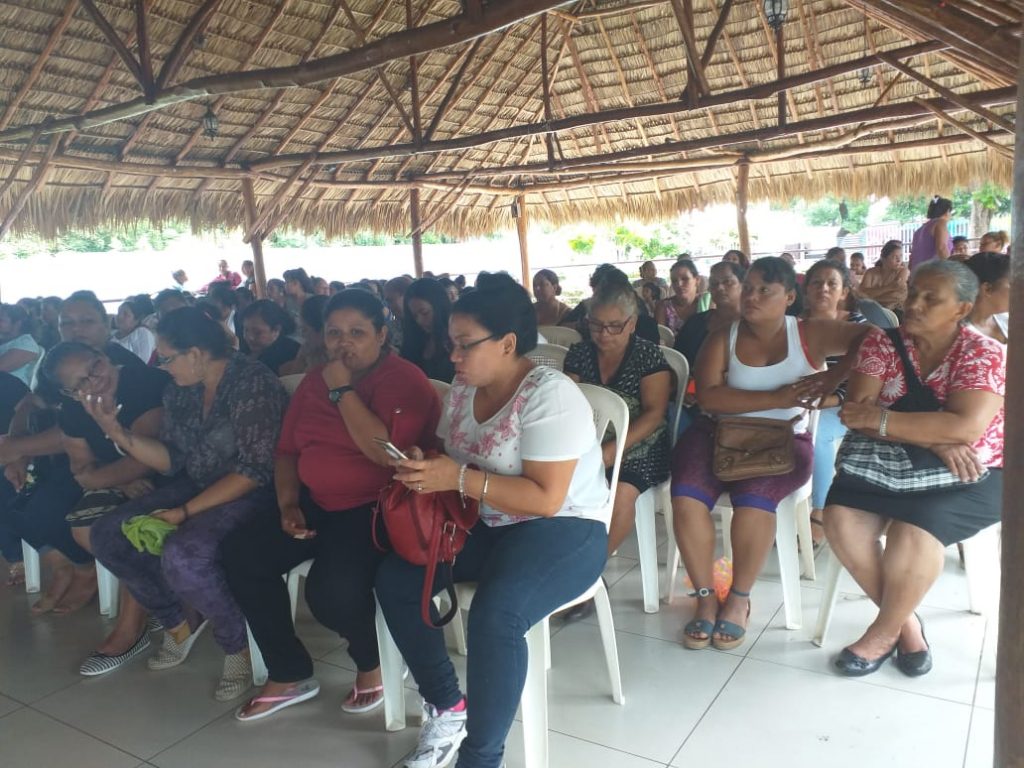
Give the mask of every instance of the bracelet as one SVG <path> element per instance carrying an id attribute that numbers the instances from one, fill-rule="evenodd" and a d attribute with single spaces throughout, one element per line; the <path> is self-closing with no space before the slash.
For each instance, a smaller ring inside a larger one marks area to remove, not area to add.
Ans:
<path id="1" fill-rule="evenodd" d="M 880 419 L 878 434 L 883 437 L 887 437 L 887 427 L 889 412 L 887 409 L 882 409 Z"/>
<path id="2" fill-rule="evenodd" d="M 488 489 L 490 473 L 485 470 L 484 473 L 484 477 L 481 495 L 480 500 L 481 502 L 485 499 Z"/>
<path id="3" fill-rule="evenodd" d="M 465 478 L 468 466 L 463 463 L 460 467 L 458 479 L 458 489 L 463 505 L 465 505 Z"/>

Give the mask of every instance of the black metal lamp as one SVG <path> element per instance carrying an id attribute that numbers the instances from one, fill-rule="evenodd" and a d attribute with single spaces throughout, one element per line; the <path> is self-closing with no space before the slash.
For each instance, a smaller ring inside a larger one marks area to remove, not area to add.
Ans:
<path id="1" fill-rule="evenodd" d="M 776 30 L 780 29 L 786 20 L 789 10 L 789 4 L 788 0 L 763 0 L 763 9 L 769 25 Z"/>
<path id="2" fill-rule="evenodd" d="M 209 138 L 214 138 L 218 136 L 219 132 L 219 120 L 216 114 L 212 109 L 209 105 L 202 119 L 204 131 L 204 135 Z"/>

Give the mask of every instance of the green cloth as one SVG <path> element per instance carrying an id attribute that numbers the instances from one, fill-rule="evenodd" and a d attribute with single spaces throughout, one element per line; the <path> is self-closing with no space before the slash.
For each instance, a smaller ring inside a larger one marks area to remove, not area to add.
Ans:
<path id="1" fill-rule="evenodd" d="M 176 530 L 177 526 L 155 517 L 143 515 L 133 517 L 122 523 L 122 531 L 131 544 L 140 552 L 144 551 L 154 555 L 161 555 L 164 543 L 168 535 Z"/>

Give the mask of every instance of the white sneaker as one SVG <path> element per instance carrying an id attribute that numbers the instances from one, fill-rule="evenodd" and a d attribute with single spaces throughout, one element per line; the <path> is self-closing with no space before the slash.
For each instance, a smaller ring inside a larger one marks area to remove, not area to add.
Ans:
<path id="1" fill-rule="evenodd" d="M 165 629 L 161 647 L 156 654 L 147 661 L 148 668 L 152 670 L 162 670 L 172 668 L 184 662 L 189 654 L 196 640 L 207 626 L 209 622 L 204 620 L 181 644 L 177 643 L 170 632 Z"/>
<path id="2" fill-rule="evenodd" d="M 423 708 L 423 723 L 416 748 L 405 759 L 404 768 L 443 768 L 453 762 L 459 747 L 466 735 L 466 727 L 467 713 L 465 709 L 461 712 L 447 711 L 440 712 L 424 701 Z"/>

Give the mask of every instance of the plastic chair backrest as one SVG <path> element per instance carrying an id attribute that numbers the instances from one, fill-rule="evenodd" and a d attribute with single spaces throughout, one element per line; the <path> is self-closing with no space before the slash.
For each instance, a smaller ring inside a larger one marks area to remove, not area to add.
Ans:
<path id="1" fill-rule="evenodd" d="M 545 338 L 548 343 L 568 347 L 583 340 L 580 333 L 574 329 L 568 327 L 556 326 L 540 326 L 537 331 Z"/>
<path id="2" fill-rule="evenodd" d="M 675 334 L 669 327 L 659 324 L 658 329 L 661 345 L 667 347 L 673 347 L 675 342 Z"/>
<path id="3" fill-rule="evenodd" d="M 451 388 L 450 384 L 441 380 L 430 379 L 429 381 L 435 390 L 439 398 L 443 404 Z"/>
<path id="4" fill-rule="evenodd" d="M 611 390 L 595 385 L 580 383 L 578 385 L 590 404 L 593 412 L 597 438 L 599 442 L 603 440 L 607 428 L 610 423 L 617 438 L 615 455 L 606 512 L 609 521 L 619 476 L 625 440 L 621 438 L 627 434 L 629 423 L 629 412 L 625 401 Z"/>
<path id="5" fill-rule="evenodd" d="M 294 393 L 305 376 L 305 374 L 291 374 L 280 377 L 280 381 L 289 395 L 295 394 Z"/>
<path id="6" fill-rule="evenodd" d="M 538 365 L 542 365 L 554 368 L 560 371 L 563 369 L 564 363 L 568 348 L 554 344 L 538 344 L 536 348 L 526 355 Z"/>
<path id="7" fill-rule="evenodd" d="M 671 347 L 663 347 L 661 351 L 665 357 L 676 378 L 676 387 L 669 426 L 670 430 L 670 440 L 673 447 L 677 439 L 682 411 L 689 378 L 689 365 L 686 357 Z"/>
<path id="8" fill-rule="evenodd" d="M 881 310 L 891 322 L 893 328 L 899 327 L 900 323 L 898 315 L 893 311 L 884 307 L 881 307 Z"/>

